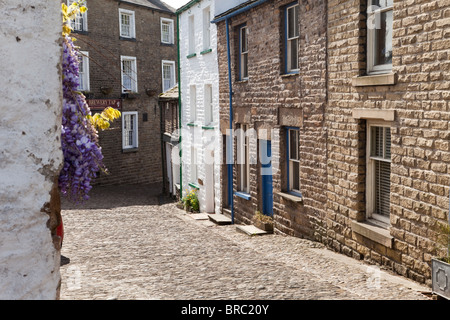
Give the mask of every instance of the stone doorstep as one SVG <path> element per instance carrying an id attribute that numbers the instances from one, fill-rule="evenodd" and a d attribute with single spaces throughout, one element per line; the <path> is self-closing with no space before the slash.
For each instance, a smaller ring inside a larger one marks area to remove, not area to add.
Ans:
<path id="1" fill-rule="evenodd" d="M 209 214 L 207 215 L 209 219 L 210 220 L 219 225 L 224 225 L 233 223 L 232 222 L 232 220 L 228 217 L 222 214 Z"/>
<path id="2" fill-rule="evenodd" d="M 236 230 L 240 232 L 242 232 L 250 236 L 261 235 L 269 234 L 269 233 L 256 227 L 252 225 L 248 225 L 242 226 L 244 225 L 238 225 L 240 226 L 236 226 Z"/>
<path id="3" fill-rule="evenodd" d="M 208 220 L 208 216 L 207 214 L 199 213 L 196 213 L 192 214 L 188 214 L 188 216 L 195 220 Z"/>

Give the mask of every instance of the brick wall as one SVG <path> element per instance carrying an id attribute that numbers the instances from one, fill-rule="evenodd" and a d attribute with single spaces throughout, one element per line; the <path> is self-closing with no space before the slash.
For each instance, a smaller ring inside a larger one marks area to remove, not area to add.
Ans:
<path id="1" fill-rule="evenodd" d="M 430 258 L 435 254 L 434 233 L 430 226 L 437 220 L 446 221 L 448 208 L 449 172 L 448 162 L 450 154 L 449 143 L 450 58 L 449 54 L 450 0 L 420 0 L 394 1 L 393 28 L 393 72 L 399 78 L 395 85 L 369 86 L 352 86 L 352 78 L 363 75 L 366 68 L 366 39 L 365 20 L 366 2 L 361 0 L 330 0 L 328 7 L 329 33 L 329 97 L 326 122 L 328 129 L 328 209 L 327 214 L 328 236 L 327 242 L 329 246 L 348 255 L 376 262 L 417 281 L 430 282 Z M 352 221 L 365 221 L 366 211 L 366 141 L 365 132 L 368 119 L 356 119 L 353 114 L 353 109 L 382 110 L 394 110 L 395 117 L 391 124 L 392 143 L 390 226 L 390 234 L 393 238 L 393 245 L 388 247 L 352 231 Z"/>
<path id="2" fill-rule="evenodd" d="M 162 90 L 162 60 L 177 61 L 176 38 L 174 45 L 161 44 L 160 17 L 174 19 L 174 31 L 176 31 L 176 16 L 172 13 L 111 0 L 102 0 L 88 2 L 88 34 L 75 33 L 74 36 L 78 39 L 77 43 L 83 51 L 88 51 L 90 60 L 90 92 L 87 96 L 91 99 L 122 99 L 121 80 L 121 65 L 120 56 L 131 56 L 137 58 L 137 72 L 138 96 L 133 99 L 124 98 L 122 112 L 129 111 L 138 111 L 139 148 L 134 152 L 126 153 L 122 152 L 122 119 L 116 120 L 108 131 L 100 132 L 100 142 L 105 158 L 104 162 L 109 171 L 108 176 L 102 173 L 95 182 L 102 184 L 111 184 L 158 183 L 162 181 L 162 169 L 160 119 L 160 108 L 158 104 L 158 95 Z M 136 40 L 119 40 L 119 8 L 135 11 L 135 18 Z M 102 86 L 113 90 L 106 94 L 102 92 Z"/>

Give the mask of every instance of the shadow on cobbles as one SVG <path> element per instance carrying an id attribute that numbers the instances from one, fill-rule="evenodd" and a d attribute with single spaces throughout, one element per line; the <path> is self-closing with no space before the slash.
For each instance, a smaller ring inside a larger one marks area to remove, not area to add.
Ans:
<path id="1" fill-rule="evenodd" d="M 150 205 L 160 205 L 174 202 L 174 200 L 162 194 L 162 184 L 136 184 L 134 185 L 121 185 L 103 186 L 97 185 L 93 187 L 89 194 L 90 198 L 88 201 L 81 203 L 75 204 L 62 197 L 61 202 L 62 210 L 96 209 L 111 209 L 119 207 L 139 206 Z"/>

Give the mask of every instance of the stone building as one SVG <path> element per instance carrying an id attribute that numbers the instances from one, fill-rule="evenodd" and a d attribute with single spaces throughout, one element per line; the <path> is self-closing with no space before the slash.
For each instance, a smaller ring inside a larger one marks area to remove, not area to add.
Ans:
<path id="1" fill-rule="evenodd" d="M 163 183 L 162 152 L 154 147 L 160 145 L 161 138 L 160 123 L 160 108 L 158 102 L 158 96 L 176 85 L 176 64 L 177 57 L 176 20 L 174 9 L 158 0 L 129 0 L 125 1 L 111 0 L 87 0 L 88 11 L 73 22 L 74 30 L 73 34 L 83 55 L 81 65 L 81 86 L 80 90 L 84 92 L 92 112 L 99 112 L 109 105 L 118 108 L 122 113 L 121 119 L 115 121 L 109 130 L 99 133 L 105 164 L 110 174 L 101 173 L 95 182 L 102 184 Z"/>
<path id="2" fill-rule="evenodd" d="M 233 132 L 234 150 L 233 157 L 222 170 L 222 187 L 225 191 L 223 205 L 229 209 L 236 223 L 251 223 L 256 210 L 273 217 L 276 230 L 281 233 L 310 238 L 320 238 L 319 233 L 324 233 L 322 225 L 326 214 L 326 137 L 324 128 L 326 96 L 326 1 L 303 1 L 277 0 L 273 1 L 246 1 L 215 17 L 219 38 L 220 106 L 221 129 L 225 139 Z M 225 162 L 231 148 L 224 142 L 223 153 Z"/>
<path id="3" fill-rule="evenodd" d="M 182 155 L 182 179 L 181 183 L 183 195 L 192 190 L 196 190 L 199 200 L 201 212 L 214 213 L 220 213 L 221 195 L 220 175 L 221 149 L 219 122 L 219 102 L 218 97 L 219 90 L 217 52 L 217 37 L 216 26 L 210 23 L 214 16 L 216 1 L 206 1 L 192 0 L 178 10 L 180 38 L 179 42 L 180 58 L 180 76 Z"/>
<path id="4" fill-rule="evenodd" d="M 326 125 L 328 129 L 327 192 L 327 244 L 336 250 L 359 259 L 370 260 L 420 282 L 430 282 L 430 261 L 435 252 L 435 232 L 432 227 L 436 221 L 447 222 L 449 203 L 449 181 L 450 59 L 450 0 L 373 1 L 369 0 L 328 0 L 328 102 L 326 112 Z"/>

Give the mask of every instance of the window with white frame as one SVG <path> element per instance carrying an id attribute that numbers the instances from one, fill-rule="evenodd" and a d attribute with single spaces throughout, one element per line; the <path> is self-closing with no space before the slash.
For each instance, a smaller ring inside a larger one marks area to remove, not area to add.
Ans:
<path id="1" fill-rule="evenodd" d="M 299 7 L 298 3 L 295 3 L 286 7 L 285 12 L 285 27 L 286 25 L 285 34 L 285 47 L 285 72 L 288 73 L 298 72 L 299 66 L 298 56 L 299 34 L 299 22 L 298 17 L 299 11 Z"/>
<path id="2" fill-rule="evenodd" d="M 122 74 L 122 93 L 138 92 L 137 79 L 137 70 L 136 59 L 135 57 L 121 56 Z"/>
<path id="3" fill-rule="evenodd" d="M 174 22 L 172 19 L 162 18 L 161 19 L 161 42 L 167 44 L 173 44 L 174 42 Z"/>
<path id="4" fill-rule="evenodd" d="M 197 119 L 197 100 L 196 87 L 195 85 L 191 85 L 190 88 L 189 96 L 190 102 L 189 100 L 190 106 L 190 115 L 189 120 L 190 118 L 190 123 L 194 123 Z"/>
<path id="5" fill-rule="evenodd" d="M 78 90 L 81 91 L 88 91 L 90 90 L 89 69 L 89 53 L 85 51 L 80 51 L 79 60 L 79 83 Z"/>
<path id="6" fill-rule="evenodd" d="M 125 38 L 129 38 L 131 39 L 136 37 L 135 32 L 135 12 L 133 11 L 123 9 L 119 9 L 119 17 L 120 33 L 120 37 Z"/>
<path id="7" fill-rule="evenodd" d="M 195 53 L 195 17 L 194 15 L 190 15 L 188 19 L 188 29 L 189 35 L 188 33 L 189 49 L 189 54 L 191 54 Z"/>
<path id="8" fill-rule="evenodd" d="M 175 62 L 173 61 L 169 61 L 163 60 L 162 63 L 162 83 L 163 89 L 162 87 L 163 92 L 164 92 L 172 88 L 176 85 L 175 70 Z"/>
<path id="9" fill-rule="evenodd" d="M 288 128 L 286 138 L 287 136 L 287 153 L 286 151 L 287 159 L 287 184 L 288 192 L 295 194 L 301 195 L 300 186 L 300 162 L 299 139 L 299 132 L 298 128 Z"/>
<path id="10" fill-rule="evenodd" d="M 389 123 L 382 122 L 368 121 L 367 130 L 367 176 L 366 180 L 367 206 L 367 217 L 385 224 L 390 225 L 390 183 L 391 161 L 391 132 Z"/>
<path id="11" fill-rule="evenodd" d="M 239 184 L 238 186 L 240 191 L 248 194 L 250 191 L 250 153 L 249 146 L 248 125 L 241 125 L 238 131 L 237 136 L 238 141 L 237 146 L 237 159 Z"/>
<path id="12" fill-rule="evenodd" d="M 70 21 L 73 31 L 81 32 L 85 32 L 88 31 L 87 26 L 88 28 L 87 19 L 87 11 L 83 13 L 78 12 L 74 19 Z M 68 0 L 67 3 L 69 5 L 76 1 L 73 0 Z M 86 7 L 87 7 L 87 5 L 83 5 Z"/>
<path id="13" fill-rule="evenodd" d="M 211 41 L 210 39 L 211 35 L 210 31 L 211 27 L 211 22 L 210 7 L 208 7 L 203 10 L 203 50 L 205 50 L 209 49 L 211 45 Z"/>
<path id="14" fill-rule="evenodd" d="M 123 135 L 122 140 L 122 147 L 124 150 L 129 149 L 133 149 L 138 148 L 138 112 L 132 111 L 134 112 L 122 112 L 122 131 Z"/>
<path id="15" fill-rule="evenodd" d="M 393 0 L 368 0 L 367 15 L 367 70 L 368 74 L 386 73 L 392 71 L 392 53 L 393 15 Z"/>
<path id="16" fill-rule="evenodd" d="M 248 79 L 248 30 L 247 26 L 243 26 L 239 28 L 239 79 L 242 80 Z"/>
<path id="17" fill-rule="evenodd" d="M 190 173 L 190 177 L 191 183 L 197 184 L 198 182 L 198 173 L 197 154 L 197 148 L 194 147 L 196 146 L 191 146 L 191 158 Z"/>
<path id="18" fill-rule="evenodd" d="M 204 88 L 204 107 L 205 121 L 205 125 L 208 125 L 212 123 L 214 119 L 213 111 L 212 94 L 212 86 L 211 84 L 207 84 Z"/>

